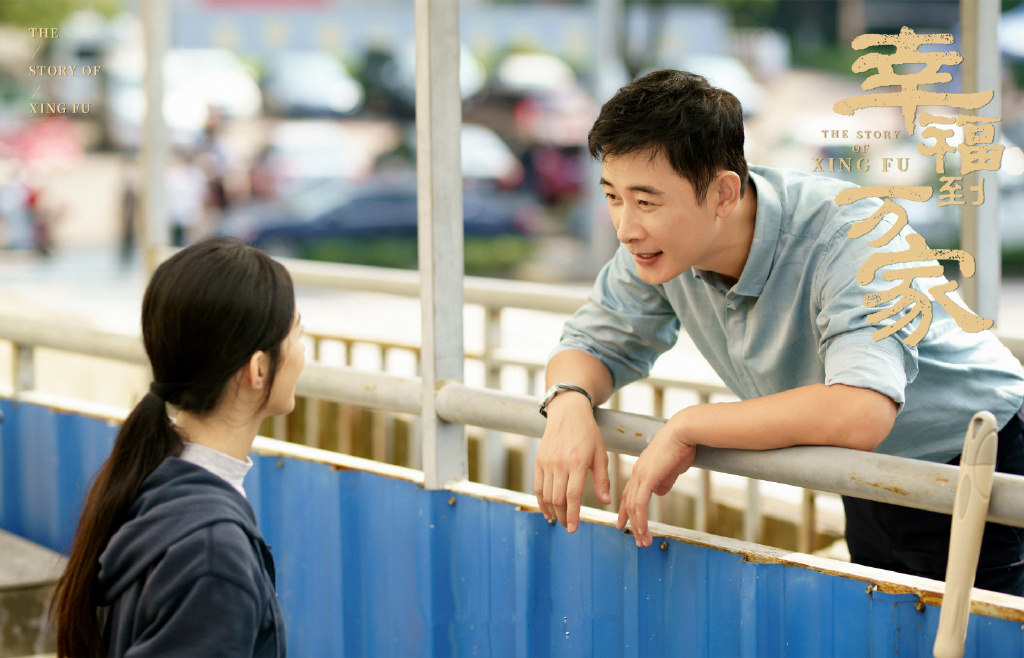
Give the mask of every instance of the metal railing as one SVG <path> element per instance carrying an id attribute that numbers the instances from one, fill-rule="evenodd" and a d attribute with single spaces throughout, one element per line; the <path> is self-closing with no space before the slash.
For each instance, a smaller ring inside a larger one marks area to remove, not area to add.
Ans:
<path id="1" fill-rule="evenodd" d="M 464 303 L 482 308 L 482 349 L 465 351 L 466 359 L 481 362 L 485 388 L 501 388 L 502 375 L 510 368 L 524 372 L 525 386 L 520 392 L 538 399 L 544 387 L 545 362 L 508 353 L 503 343 L 503 316 L 506 309 L 551 313 L 567 318 L 585 302 L 589 287 L 543 284 L 478 277 L 465 277 Z M 419 296 L 419 273 L 407 271 L 283 259 L 298 286 L 378 293 L 414 298 Z M 532 492 L 532 464 L 536 454 L 537 440 L 527 440 L 518 451 L 523 468 L 521 481 L 512 481 L 507 477 L 508 447 L 502 444 L 502 435 L 493 429 L 483 428 L 476 441 L 475 469 L 482 483 Z M 650 413 L 661 418 L 672 414 L 665 401 L 669 391 L 686 391 L 697 403 L 736 398 L 722 382 L 703 379 L 654 376 L 628 386 L 628 390 L 649 389 Z M 340 343 L 345 358 L 341 365 L 352 366 L 351 357 L 355 344 L 376 344 L 381 365 L 387 361 L 388 353 L 406 351 L 419 363 L 419 344 L 355 337 L 337 332 L 308 331 L 315 359 L 325 343 Z M 716 499 L 710 471 L 698 468 L 693 471 L 697 481 L 691 525 L 700 531 L 715 531 Z M 760 493 L 757 481 L 745 482 L 741 537 L 748 541 L 760 541 L 762 526 Z M 799 511 L 797 546 L 808 553 L 814 548 L 817 528 L 814 493 L 805 489 Z M 385 435 L 389 426 L 379 417 L 375 417 L 371 431 L 372 458 L 386 460 L 394 437 Z M 318 448 L 320 410 L 318 405 L 305 406 L 304 436 L 294 439 Z M 613 501 L 617 501 L 628 476 L 629 464 L 615 456 L 610 461 Z M 678 520 L 659 510 L 659 499 L 652 501 L 651 518 L 668 521 Z M 623 392 L 616 392 L 605 406 L 611 409 L 623 409 Z M 286 437 L 283 418 L 273 432 L 280 438 Z M 406 465 L 419 466 L 415 459 L 419 445 L 409 453 L 415 460 Z M 352 445 L 349 436 L 342 436 L 342 446 Z"/>
<path id="2" fill-rule="evenodd" d="M 698 468 L 783 484 L 943 512 L 952 511 L 957 468 L 950 466 L 831 447 L 798 447 L 766 451 L 725 450 L 700 447 L 695 464 Z M 48 320 L 9 316 L 0 318 L 0 339 L 12 344 L 12 397 L 39 401 L 41 396 L 34 389 L 36 351 L 50 350 L 87 355 L 145 367 L 146 361 L 139 337 L 112 333 Z M 423 395 L 420 378 L 314 363 L 309 363 L 299 381 L 297 395 L 306 398 L 413 416 L 420 414 Z M 543 420 L 536 412 L 536 396 L 516 394 L 454 382 L 444 382 L 439 388 L 435 406 L 441 420 L 534 438 L 543 432 Z M 661 418 L 601 408 L 595 413 L 609 450 L 624 455 L 638 455 L 663 422 Z M 992 521 L 1024 527 L 1024 477 L 996 474 L 988 517 Z M 516 297 L 509 282 L 496 282 L 495 287 L 505 289 L 509 297 L 486 296 L 487 303 L 523 304 L 525 299 Z M 310 283 L 298 267 L 294 273 L 301 286 Z M 541 304 L 563 304 L 550 293 Z M 471 289 L 467 281 L 467 300 L 481 301 Z M 1019 351 L 1020 342 L 1005 341 Z M 674 381 L 659 382 L 665 386 L 680 384 Z M 485 282 L 473 281 L 471 285 L 486 286 Z M 704 394 L 718 391 L 713 387 Z"/>

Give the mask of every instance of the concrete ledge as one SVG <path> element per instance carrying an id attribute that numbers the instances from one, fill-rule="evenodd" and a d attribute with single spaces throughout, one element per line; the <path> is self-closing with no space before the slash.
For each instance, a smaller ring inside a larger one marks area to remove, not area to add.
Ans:
<path id="1" fill-rule="evenodd" d="M 0 656 L 20 656 L 52 653 L 55 649 L 55 630 L 49 620 L 49 599 L 67 560 L 60 554 L 13 534 L 0 530 L 0 626 Z"/>

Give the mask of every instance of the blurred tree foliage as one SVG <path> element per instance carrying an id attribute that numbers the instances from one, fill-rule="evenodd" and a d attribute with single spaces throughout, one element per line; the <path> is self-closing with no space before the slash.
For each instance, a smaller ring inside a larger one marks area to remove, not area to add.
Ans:
<path id="1" fill-rule="evenodd" d="M 0 5 L 0 23 L 28 27 L 59 27 L 66 17 L 77 10 L 91 9 L 108 16 L 115 14 L 122 8 L 123 0 L 1 0 Z"/>

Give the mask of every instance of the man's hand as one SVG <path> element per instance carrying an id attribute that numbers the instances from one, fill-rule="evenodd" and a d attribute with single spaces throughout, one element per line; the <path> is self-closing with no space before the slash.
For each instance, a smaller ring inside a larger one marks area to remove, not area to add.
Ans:
<path id="1" fill-rule="evenodd" d="M 658 432 L 641 454 L 632 469 L 632 473 L 624 489 L 619 509 L 617 527 L 622 530 L 629 521 L 638 547 L 650 546 L 653 540 L 648 527 L 648 506 L 652 494 L 664 495 L 670 491 L 677 478 L 693 464 L 696 454 L 696 447 L 683 442 L 674 435 L 669 423 Z"/>
<path id="2" fill-rule="evenodd" d="M 535 462 L 534 489 L 540 509 L 547 520 L 557 519 L 572 534 L 578 527 L 581 503 L 588 469 L 593 471 L 595 491 L 599 499 L 606 504 L 611 502 L 609 491 L 608 456 L 590 404 L 584 396 L 567 391 L 553 399 L 548 408 L 548 419 Z"/>

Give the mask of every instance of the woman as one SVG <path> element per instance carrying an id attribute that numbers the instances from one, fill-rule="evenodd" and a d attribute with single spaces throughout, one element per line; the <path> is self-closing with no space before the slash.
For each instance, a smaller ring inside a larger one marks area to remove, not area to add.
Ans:
<path id="1" fill-rule="evenodd" d="M 121 427 L 110 457 L 101 469 L 86 500 L 68 564 L 54 594 L 58 656 L 187 655 L 282 656 L 286 653 L 283 622 L 275 591 L 273 561 L 242 488 L 242 480 L 251 463 L 247 454 L 263 419 L 293 410 L 295 387 L 306 358 L 291 280 L 285 268 L 258 250 L 227 239 L 210 238 L 183 249 L 157 268 L 145 292 L 142 308 L 143 337 L 155 381 Z M 177 410 L 173 421 L 168 418 L 166 404 Z"/>

